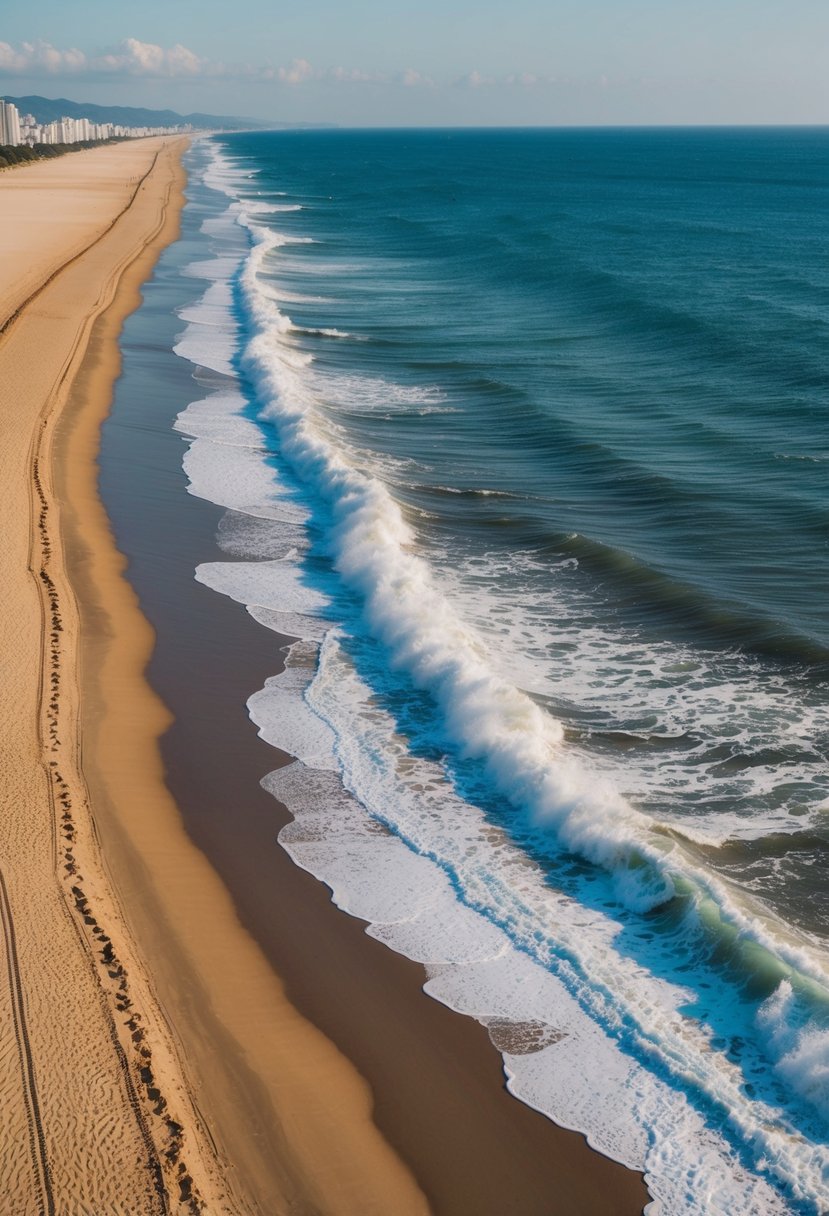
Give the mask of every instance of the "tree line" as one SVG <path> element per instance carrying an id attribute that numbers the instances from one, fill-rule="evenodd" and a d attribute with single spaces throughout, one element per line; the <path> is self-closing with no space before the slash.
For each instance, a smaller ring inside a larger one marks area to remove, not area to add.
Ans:
<path id="1" fill-rule="evenodd" d="M 122 142 L 129 137 L 123 136 L 114 136 L 105 140 L 87 140 L 70 143 L 25 145 L 0 145 L 0 169 L 31 163 L 44 159 L 48 159 L 68 153 L 107 144 Z"/>

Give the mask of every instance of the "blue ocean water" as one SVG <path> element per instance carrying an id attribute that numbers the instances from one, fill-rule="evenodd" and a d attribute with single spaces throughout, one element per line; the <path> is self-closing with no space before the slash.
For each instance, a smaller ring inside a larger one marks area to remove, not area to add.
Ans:
<path id="1" fill-rule="evenodd" d="M 268 782 L 296 817 L 279 839 L 376 936 L 427 965 L 427 991 L 488 1025 L 517 1096 L 587 1134 L 598 1148 L 646 1171 L 658 1212 L 822 1212 L 829 1206 L 828 802 L 829 532 L 827 360 L 829 132 L 821 130 L 543 131 L 261 132 L 198 142 L 190 154 L 190 205 L 204 210 L 204 258 L 186 268 L 196 284 L 178 348 L 212 390 L 181 415 L 192 491 L 227 507 L 221 539 L 230 560 L 198 568 L 197 578 L 244 603 L 261 623 L 296 638 L 284 671 L 248 702 L 262 735 L 297 760 Z"/>

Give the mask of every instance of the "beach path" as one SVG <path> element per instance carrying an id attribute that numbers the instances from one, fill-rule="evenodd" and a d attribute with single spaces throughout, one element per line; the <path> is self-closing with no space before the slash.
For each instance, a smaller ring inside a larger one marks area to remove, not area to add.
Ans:
<path id="1" fill-rule="evenodd" d="M 0 327 L 0 479 L 0 613 L 3 685 L 0 700 L 0 856 L 0 1187 L 8 1210 L 18 1216 L 43 1213 L 164 1212 L 169 1208 L 160 1152 L 176 1143 L 164 1116 L 154 1122 L 141 1083 L 140 1051 L 145 1033 L 137 1022 L 130 1030 L 126 975 L 104 925 L 118 922 L 99 860 L 80 767 L 76 618 L 61 559 L 50 464 L 51 439 L 65 393 L 83 353 L 93 319 L 112 297 L 122 268 L 160 227 L 173 179 L 174 148 L 160 140 L 144 140 L 67 156 L 0 174 Z"/>

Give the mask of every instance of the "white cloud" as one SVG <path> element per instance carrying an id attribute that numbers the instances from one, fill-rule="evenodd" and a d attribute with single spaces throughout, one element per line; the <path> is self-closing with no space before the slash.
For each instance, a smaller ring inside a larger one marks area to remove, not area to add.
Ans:
<path id="1" fill-rule="evenodd" d="M 196 76 L 208 73 L 212 66 L 221 70 L 220 65 L 212 65 L 179 43 L 170 48 L 164 48 L 159 45 L 142 42 L 133 38 L 127 38 L 120 43 L 116 51 L 94 57 L 87 62 L 90 71 L 125 73 L 132 75 L 157 77 Z"/>
<path id="2" fill-rule="evenodd" d="M 555 83 L 555 77 L 541 76 L 530 72 L 512 73 L 501 76 L 494 76 L 484 75 L 476 69 L 454 81 L 457 86 L 475 89 L 494 87 L 515 87 L 527 89 L 542 85 Z"/>
<path id="3" fill-rule="evenodd" d="M 326 79 L 339 83 L 383 83 L 388 79 L 386 75 L 381 73 L 371 72 L 356 68 L 346 68 L 342 66 L 327 69 L 322 75 Z"/>
<path id="4" fill-rule="evenodd" d="M 340 65 L 326 68 L 315 68 L 306 60 L 295 60 L 289 67 L 267 68 L 262 74 L 264 78 L 277 80 L 281 83 L 293 86 L 304 84 L 309 81 L 331 82 L 337 84 L 381 84 L 398 83 L 408 86 L 433 84 L 431 78 L 410 68 L 395 76 L 385 72 L 367 70 Z"/>
<path id="5" fill-rule="evenodd" d="M 219 64 L 211 64 L 181 44 L 168 48 L 128 37 L 112 50 L 91 57 L 76 48 L 61 50 L 46 42 L 23 42 L 16 48 L 5 42 L 0 42 L 0 70 L 15 74 L 33 74 L 68 75 L 84 73 L 115 74 L 156 77 L 195 76 L 209 74 L 224 74 L 225 69 Z"/>
<path id="6" fill-rule="evenodd" d="M 418 87 L 435 88 L 435 82 L 431 77 L 420 72 L 412 68 L 406 68 L 399 78 L 401 83 L 406 87 Z"/>
<path id="7" fill-rule="evenodd" d="M 88 54 L 76 48 L 59 49 L 44 41 L 20 43 L 16 46 L 0 40 L 0 72 L 12 75 L 121 75 L 150 78 L 241 78 L 295 88 L 315 81 L 337 84 L 386 84 L 406 88 L 436 89 L 440 86 L 431 76 L 412 67 L 394 73 L 343 66 L 316 68 L 305 58 L 297 58 L 282 66 L 229 65 L 205 58 L 181 44 L 167 47 L 127 37 L 116 46 L 94 54 Z M 453 82 L 458 86 L 475 89 L 493 86 L 531 88 L 552 81 L 548 78 L 525 72 L 496 77 L 474 70 Z"/>
<path id="8" fill-rule="evenodd" d="M 460 83 L 464 84 L 471 88 L 478 88 L 495 83 L 494 78 L 486 77 L 477 70 L 473 70 L 461 79 Z"/>
<path id="9" fill-rule="evenodd" d="M 6 42 L 0 41 L 0 70 L 10 73 L 19 74 L 29 71 L 46 72 L 52 74 L 61 74 L 84 70 L 87 63 L 87 56 L 78 49 L 59 50 L 45 42 L 23 42 L 16 48 Z"/>
<path id="10" fill-rule="evenodd" d="M 541 83 L 545 82 L 548 78 L 542 78 L 532 73 L 516 73 L 507 75 L 504 79 L 505 84 L 527 88 L 531 88 Z"/>
<path id="11" fill-rule="evenodd" d="M 316 68 L 305 58 L 296 58 L 288 64 L 280 66 L 228 65 L 204 58 L 180 44 L 167 48 L 128 37 L 113 48 L 91 55 L 77 49 L 60 50 L 45 42 L 12 44 L 0 41 L 0 72 L 18 75 L 124 75 L 154 78 L 222 77 L 269 81 L 290 87 L 300 86 L 311 81 L 327 81 L 339 84 L 388 83 L 395 80 L 407 87 L 433 84 L 430 78 L 410 67 L 397 78 L 385 73 L 343 67 Z"/>
<path id="12" fill-rule="evenodd" d="M 287 67 L 279 67 L 276 72 L 276 77 L 283 83 L 291 85 L 297 85 L 317 75 L 311 64 L 306 59 L 296 59 Z"/>

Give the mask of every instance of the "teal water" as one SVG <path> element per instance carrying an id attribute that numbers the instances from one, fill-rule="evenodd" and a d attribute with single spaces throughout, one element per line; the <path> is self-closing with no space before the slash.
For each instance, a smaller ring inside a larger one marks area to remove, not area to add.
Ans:
<path id="1" fill-rule="evenodd" d="M 422 465 L 423 478 L 460 490 L 495 489 L 513 496 L 510 508 L 475 513 L 475 525 L 505 516 L 515 532 L 501 543 L 539 548 L 546 557 L 574 553 L 590 571 L 614 580 L 613 597 L 632 595 L 659 618 L 709 629 L 713 640 L 825 660 L 829 641 L 826 463 L 829 458 L 826 409 L 827 207 L 829 200 L 829 138 L 825 132 L 524 132 L 241 136 L 228 146 L 260 167 L 257 191 L 278 187 L 304 211 L 279 215 L 280 230 L 314 238 L 316 246 L 293 249 L 278 267 L 280 284 L 334 295 L 329 305 L 295 303 L 290 315 L 297 324 L 354 330 L 360 343 L 295 338 L 327 371 L 373 375 L 439 395 L 446 408 L 419 429 L 407 417 L 337 413 L 355 441 Z M 436 502 L 411 477 L 412 502 L 432 510 Z M 453 519 L 452 503 L 440 502 L 440 514 Z"/>
<path id="2" fill-rule="evenodd" d="M 200 298 L 182 308 L 181 356 L 214 375 L 214 393 L 192 404 L 177 425 L 195 440 L 184 463 L 195 492 L 228 508 L 222 539 L 230 560 L 199 568 L 198 579 L 244 602 L 261 622 L 298 637 L 285 675 L 251 698 L 250 713 L 267 739 L 298 760 L 271 783 L 297 817 L 282 844 L 381 939 L 429 965 L 428 991 L 480 1019 L 531 1027 L 542 1049 L 504 1053 L 513 1092 L 647 1173 L 663 1213 L 823 1211 L 829 1202 L 829 988 L 826 965 L 829 524 L 827 362 L 829 133 L 822 130 L 658 131 L 257 132 L 196 145 L 191 155 L 192 197 L 205 212 L 204 253 L 186 269 Z"/>

